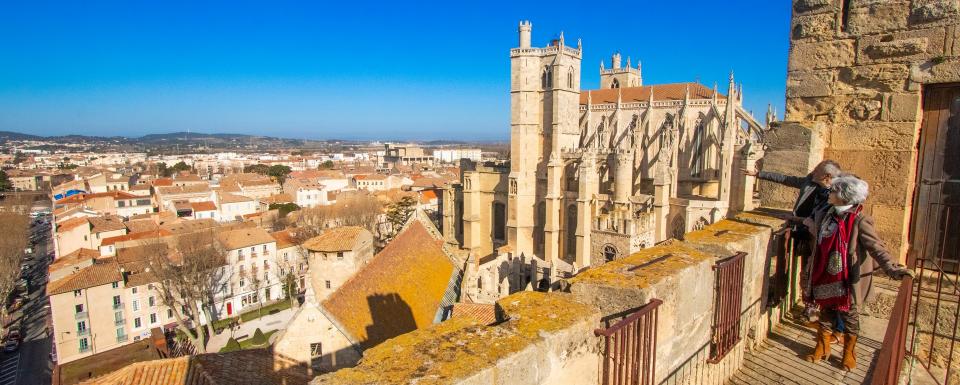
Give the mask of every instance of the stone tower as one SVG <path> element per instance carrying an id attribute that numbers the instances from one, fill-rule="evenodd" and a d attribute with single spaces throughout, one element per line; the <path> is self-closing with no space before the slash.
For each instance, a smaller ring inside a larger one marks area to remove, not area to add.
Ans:
<path id="1" fill-rule="evenodd" d="M 639 61 L 634 69 L 628 56 L 626 66 L 621 66 L 621 56 L 619 52 L 612 55 L 611 60 L 612 68 L 606 69 L 603 62 L 601 60 L 600 68 L 601 80 L 600 82 L 601 88 L 612 88 L 635 87 L 643 86 L 641 65 Z"/>
<path id="2" fill-rule="evenodd" d="M 531 46 L 532 23 L 525 21 L 520 23 L 518 31 L 520 47 L 511 50 L 511 156 L 508 195 L 507 220 L 507 243 L 512 246 L 515 252 L 533 256 L 538 248 L 535 241 L 535 227 L 541 226 L 548 230 L 552 226 L 542 214 L 538 213 L 537 206 L 544 200 L 547 186 L 547 167 L 551 156 L 557 157 L 564 148 L 571 149 L 577 147 L 580 134 L 578 125 L 581 58 L 581 47 L 567 47 L 562 33 L 546 47 L 536 48 Z"/>

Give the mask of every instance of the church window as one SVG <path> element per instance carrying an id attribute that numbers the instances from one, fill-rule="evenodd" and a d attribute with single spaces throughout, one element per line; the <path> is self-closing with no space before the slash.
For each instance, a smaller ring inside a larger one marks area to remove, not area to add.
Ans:
<path id="1" fill-rule="evenodd" d="M 613 79 L 613 80 L 611 83 L 611 88 L 620 88 L 620 84 L 618 80 L 619 79 Z"/>
<path id="2" fill-rule="evenodd" d="M 851 0 L 843 0 L 842 4 L 841 15 L 841 32 L 845 32 L 847 31 L 849 16 L 850 12 Z"/>
<path id="3" fill-rule="evenodd" d="M 566 254 L 569 256 L 576 256 L 576 240 L 577 218 L 577 209 L 576 205 L 572 204 L 568 206 L 565 228 L 566 234 Z"/>
<path id="4" fill-rule="evenodd" d="M 691 162 L 691 177 L 702 177 L 705 165 L 705 150 L 703 144 L 703 139 L 706 133 L 704 123 L 702 119 L 698 119 L 694 127 L 693 140 L 691 148 L 693 151 Z"/>
<path id="5" fill-rule="evenodd" d="M 506 207 L 503 203 L 495 202 L 493 205 L 493 239 L 502 241 L 506 239 Z"/>
<path id="6" fill-rule="evenodd" d="M 567 83 L 568 88 L 573 89 L 574 87 L 574 71 L 572 67 L 570 67 L 568 71 Z"/>
<path id="7" fill-rule="evenodd" d="M 552 81 L 553 73 L 551 68 L 548 66 L 542 71 L 541 78 L 541 87 L 544 89 L 548 89 L 553 87 Z"/>
<path id="8" fill-rule="evenodd" d="M 618 252 L 615 246 L 614 246 L 610 244 L 606 244 L 603 249 L 603 253 L 605 260 L 605 261 L 609 262 L 614 260 L 618 256 Z"/>

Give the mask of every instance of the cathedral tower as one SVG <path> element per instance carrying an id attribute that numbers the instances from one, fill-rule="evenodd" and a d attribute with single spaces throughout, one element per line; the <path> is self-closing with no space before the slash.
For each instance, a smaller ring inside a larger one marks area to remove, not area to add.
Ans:
<path id="1" fill-rule="evenodd" d="M 542 205 L 547 194 L 547 168 L 551 155 L 558 156 L 563 148 L 577 148 L 580 132 L 578 128 L 581 49 L 579 45 L 575 48 L 567 46 L 562 33 L 546 47 L 536 48 L 531 47 L 532 23 L 525 21 L 520 23 L 518 30 L 520 47 L 511 50 L 511 171 L 509 175 L 507 229 L 507 243 L 513 246 L 515 252 L 534 255 L 542 248 L 543 237 L 535 234 L 537 227 L 549 228 L 547 210 L 537 210 L 538 205 Z"/>
<path id="2" fill-rule="evenodd" d="M 631 60 L 628 56 L 625 66 L 621 66 L 621 54 L 618 52 L 612 55 L 611 60 L 612 68 L 606 69 L 603 62 L 601 60 L 600 69 L 601 80 L 600 83 L 601 88 L 639 87 L 643 85 L 641 65 L 638 60 L 636 68 L 632 68 Z"/>

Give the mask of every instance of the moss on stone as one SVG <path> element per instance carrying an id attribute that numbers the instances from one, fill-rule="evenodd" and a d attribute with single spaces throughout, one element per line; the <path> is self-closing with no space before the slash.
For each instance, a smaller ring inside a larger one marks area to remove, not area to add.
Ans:
<path id="1" fill-rule="evenodd" d="M 731 220 L 721 220 L 704 228 L 704 229 L 685 234 L 685 241 L 697 244 L 725 244 L 738 242 L 764 231 L 769 231 L 766 227 L 758 225 L 754 225 Z"/>
<path id="2" fill-rule="evenodd" d="M 358 367 L 344 369 L 317 379 L 316 384 L 373 384 L 384 385 L 416 383 L 422 385 L 445 384 L 471 376 L 542 340 L 546 334 L 558 331 L 589 319 L 596 312 L 594 308 L 574 301 L 567 295 L 552 293 L 520 292 L 500 300 L 498 304 L 509 318 L 506 322 L 491 326 L 484 326 L 469 318 L 455 318 L 436 325 L 398 336 L 364 352 L 364 356 Z"/>
<path id="3" fill-rule="evenodd" d="M 641 250 L 627 257 L 584 271 L 570 280 L 571 285 L 582 284 L 590 284 L 634 288 L 645 288 L 683 269 L 716 256 L 698 250 L 681 241 L 671 240 L 654 247 Z"/>

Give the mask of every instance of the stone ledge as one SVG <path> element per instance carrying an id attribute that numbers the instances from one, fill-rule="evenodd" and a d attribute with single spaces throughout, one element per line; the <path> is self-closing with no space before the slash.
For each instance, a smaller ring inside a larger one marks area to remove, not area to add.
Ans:
<path id="1" fill-rule="evenodd" d="M 599 323 L 599 314 L 595 308 L 575 301 L 568 295 L 555 293 L 521 292 L 502 299 L 497 303 L 499 315 L 510 319 L 492 326 L 484 326 L 471 319 L 456 318 L 396 337 L 366 351 L 358 367 L 342 370 L 316 378 L 312 383 L 316 385 L 349 384 L 372 384 L 383 385 L 416 383 L 421 384 L 539 384 L 562 368 L 561 355 L 566 360 L 581 354 L 591 364 L 589 348 L 596 348 L 585 341 L 594 339 L 592 331 Z"/>

